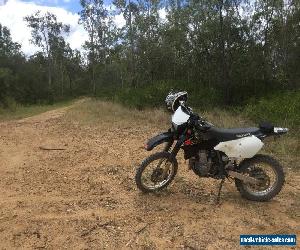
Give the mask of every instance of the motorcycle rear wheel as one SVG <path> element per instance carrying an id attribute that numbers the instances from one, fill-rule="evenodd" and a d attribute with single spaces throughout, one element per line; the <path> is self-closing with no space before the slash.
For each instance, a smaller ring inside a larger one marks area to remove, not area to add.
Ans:
<path id="1" fill-rule="evenodd" d="M 261 180 L 261 184 L 257 185 L 246 183 L 239 179 L 235 179 L 235 184 L 242 197 L 249 200 L 258 201 L 269 201 L 278 194 L 281 190 L 285 182 L 285 178 L 282 166 L 273 158 L 269 156 L 265 155 L 257 155 L 250 159 L 244 160 L 240 165 L 238 169 L 240 173 L 246 174 L 257 179 Z M 267 169 L 269 169 L 271 173 L 267 173 Z M 270 175 L 273 173 L 274 177 Z"/>

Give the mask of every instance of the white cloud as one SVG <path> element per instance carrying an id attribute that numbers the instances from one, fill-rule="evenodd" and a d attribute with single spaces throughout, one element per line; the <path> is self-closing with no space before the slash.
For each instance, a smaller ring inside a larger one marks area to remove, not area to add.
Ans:
<path id="1" fill-rule="evenodd" d="M 118 28 L 123 28 L 121 27 L 125 26 L 126 22 L 123 16 L 123 14 L 119 14 L 114 16 L 114 21 L 116 25 Z"/>
<path id="2" fill-rule="evenodd" d="M 121 28 L 126 25 L 126 20 L 124 18 L 122 13 L 115 15 L 113 20 L 118 28 Z M 167 14 L 168 14 L 166 9 L 164 8 L 162 8 L 158 10 L 159 18 L 160 18 L 162 22 L 166 22 L 167 18 Z M 113 5 L 109 5 L 104 7 L 111 10 L 115 10 L 116 7 Z"/>
<path id="3" fill-rule="evenodd" d="M 22 51 L 27 55 L 31 55 L 41 49 L 30 43 L 31 35 L 31 29 L 27 27 L 24 17 L 32 14 L 39 10 L 42 13 L 50 12 L 56 15 L 59 21 L 64 23 L 70 25 L 70 34 L 66 38 L 66 40 L 70 45 L 72 49 L 77 49 L 82 50 L 82 46 L 87 39 L 88 41 L 88 36 L 82 25 L 78 24 L 79 14 L 68 11 L 61 7 L 53 7 L 41 5 L 33 2 L 24 2 L 20 0 L 0 0 L 0 23 L 10 29 L 11 33 L 12 39 L 22 45 Z M 118 28 L 122 28 L 126 23 L 122 13 L 114 16 L 113 20 Z M 162 21 L 166 21 L 167 12 L 165 8 L 159 9 L 159 15 Z M 105 7 L 111 11 L 115 10 L 115 5 L 106 5 Z M 45 4 L 48 0 L 34 0 L 37 2 Z M 65 2 L 69 2 L 72 0 L 62 0 Z M 50 0 L 54 2 L 58 0 Z"/>
<path id="4" fill-rule="evenodd" d="M 124 18 L 122 13 L 118 14 L 116 14 L 116 6 L 112 4 L 107 5 L 105 4 L 104 3 L 104 7 L 107 11 L 108 10 L 109 15 L 114 15 L 113 20 L 113 21 L 115 24 L 117 28 L 123 28 L 121 27 L 125 26 L 126 22 Z"/>
<path id="5" fill-rule="evenodd" d="M 42 14 L 48 11 L 56 15 L 59 21 L 70 25 L 70 34 L 65 40 L 70 43 L 71 48 L 76 49 L 80 49 L 85 40 L 87 40 L 87 34 L 83 27 L 78 24 L 79 15 L 68 11 L 64 9 L 59 7 L 55 7 L 41 6 L 36 4 L 32 2 L 22 2 L 19 0 L 10 0 L 4 5 L 0 6 L 0 23 L 6 26 L 10 29 L 13 40 L 21 44 L 23 52 L 27 55 L 31 55 L 40 49 L 30 43 L 31 34 L 31 30 L 27 26 L 25 21 L 23 20 L 25 16 L 33 14 L 37 11 L 41 11 Z"/>
<path id="6" fill-rule="evenodd" d="M 167 14 L 167 10 L 164 8 L 162 8 L 158 10 L 158 13 L 160 18 L 164 23 L 166 20 Z"/>

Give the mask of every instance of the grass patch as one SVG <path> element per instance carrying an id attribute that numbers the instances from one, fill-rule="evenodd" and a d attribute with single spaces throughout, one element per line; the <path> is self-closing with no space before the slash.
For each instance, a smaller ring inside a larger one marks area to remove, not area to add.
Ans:
<path id="1" fill-rule="evenodd" d="M 13 109 L 6 109 L 0 108 L 0 121 L 11 120 L 20 119 L 28 117 L 42 113 L 51 110 L 72 104 L 74 100 L 66 100 L 68 101 L 63 101 L 55 103 L 51 105 L 26 105 L 16 104 Z"/>
<path id="2" fill-rule="evenodd" d="M 162 81 L 151 84 L 144 85 L 136 88 L 102 88 L 98 90 L 97 97 L 103 100 L 116 102 L 130 108 L 141 110 L 149 108 L 160 108 L 164 109 L 165 104 L 164 101 L 166 96 L 171 89 L 178 90 L 187 90 L 189 97 L 189 104 L 191 107 L 200 109 L 202 113 L 216 113 L 215 110 L 225 116 L 222 117 L 221 122 L 225 119 L 225 121 L 227 112 L 223 111 L 228 109 L 228 113 L 236 113 L 238 118 L 244 116 L 246 120 L 249 119 L 258 123 L 264 121 L 269 121 L 279 126 L 283 126 L 291 128 L 299 128 L 300 124 L 300 91 L 293 91 L 279 92 L 267 95 L 266 97 L 256 98 L 246 100 L 242 103 L 236 100 L 231 106 L 224 106 L 221 92 L 215 89 L 196 84 L 188 84 L 184 82 L 172 81 Z"/>
<path id="3" fill-rule="evenodd" d="M 131 108 L 125 107 L 123 105 L 109 101 L 104 101 L 97 99 L 91 99 L 93 98 L 87 100 L 78 106 L 75 107 L 68 111 L 66 115 L 66 119 L 78 121 L 81 125 L 95 125 L 105 123 L 111 124 L 112 123 L 119 123 L 125 126 L 132 126 L 132 127 L 144 125 L 152 125 L 156 126 L 158 125 L 166 127 L 170 121 L 170 114 L 165 111 L 161 109 L 150 109 L 148 108 L 141 111 L 135 108 Z"/>
<path id="4" fill-rule="evenodd" d="M 285 126 L 291 128 L 291 127 L 299 129 L 300 123 L 300 91 L 296 91 L 294 92 L 290 92 L 280 93 L 274 94 L 270 96 L 262 98 L 256 101 L 252 100 L 246 105 L 244 109 L 244 113 L 249 117 L 255 121 L 268 120 L 279 126 Z"/>

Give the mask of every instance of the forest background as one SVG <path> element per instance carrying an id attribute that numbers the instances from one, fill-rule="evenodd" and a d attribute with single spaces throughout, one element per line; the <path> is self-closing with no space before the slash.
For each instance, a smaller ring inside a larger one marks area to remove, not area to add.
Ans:
<path id="1" fill-rule="evenodd" d="M 188 91 L 190 99 L 190 106 L 203 110 L 224 109 L 240 113 L 256 121 L 269 120 L 275 123 L 286 124 L 290 127 L 297 127 L 300 123 L 300 1 L 292 0 L 114 0 L 108 9 L 102 0 L 80 0 L 79 23 L 86 31 L 88 36 L 81 50 L 72 49 L 66 39 L 70 31 L 69 25 L 59 21 L 56 15 L 50 12 L 37 12 L 24 18 L 31 31 L 31 43 L 38 48 L 37 52 L 29 56 L 22 52 L 21 45 L 13 40 L 7 27 L 0 24 L 0 113 L 14 112 L 21 106 L 50 104 L 83 96 L 92 96 L 121 103 L 132 108 L 142 109 L 163 106 L 165 97 L 170 89 Z M 115 15 L 122 15 L 126 24 L 119 28 L 114 21 Z M 165 16 L 159 15 L 163 9 Z"/>

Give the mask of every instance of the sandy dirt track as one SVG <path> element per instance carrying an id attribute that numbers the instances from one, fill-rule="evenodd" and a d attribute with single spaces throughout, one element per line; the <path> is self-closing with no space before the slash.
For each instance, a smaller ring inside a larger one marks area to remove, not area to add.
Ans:
<path id="1" fill-rule="evenodd" d="M 84 100 L 72 105 L 18 121 L 0 122 L 0 249 L 35 249 L 39 248 L 54 249 L 214 249 L 239 249 L 239 235 L 259 233 L 265 234 L 282 233 L 292 233 L 300 236 L 299 175 L 287 173 L 287 183 L 281 193 L 272 202 L 262 203 L 251 202 L 242 199 L 233 184 L 227 183 L 223 191 L 220 206 L 214 206 L 215 196 L 219 182 L 211 179 L 199 179 L 193 173 L 188 171 L 184 161 L 179 159 L 179 170 L 174 182 L 167 190 L 155 195 L 145 195 L 136 190 L 134 179 L 135 168 L 149 153 L 142 149 L 145 139 L 163 130 L 163 127 L 143 122 L 136 124 L 105 117 L 95 125 L 83 125 L 75 119 L 70 119 L 69 111 L 76 112 L 77 107 L 84 104 Z M 66 150 L 41 150 L 39 146 L 62 148 Z"/>

